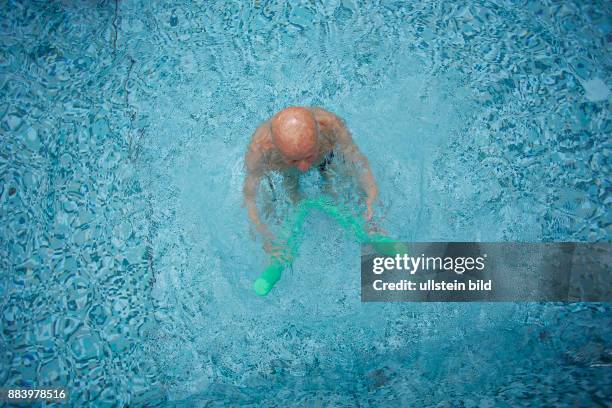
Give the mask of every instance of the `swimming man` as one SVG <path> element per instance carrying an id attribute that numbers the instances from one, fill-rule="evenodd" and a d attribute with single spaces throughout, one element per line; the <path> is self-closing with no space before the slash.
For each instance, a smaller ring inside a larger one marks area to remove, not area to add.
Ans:
<path id="1" fill-rule="evenodd" d="M 273 243 L 274 237 L 260 218 L 256 203 L 256 193 L 262 179 L 268 172 L 278 171 L 283 177 L 283 183 L 293 203 L 300 199 L 297 190 L 297 181 L 290 170 L 297 169 L 303 174 L 315 166 L 325 178 L 327 169 L 334 157 L 334 153 L 339 154 L 358 172 L 360 186 L 365 194 L 366 209 L 364 217 L 367 222 L 371 220 L 373 215 L 373 205 L 378 193 L 378 189 L 367 160 L 359 150 L 342 120 L 334 114 L 321 108 L 290 107 L 280 111 L 270 119 L 259 126 L 254 133 L 245 158 L 246 170 L 246 177 L 244 185 L 244 198 L 249 218 L 263 238 L 265 251 L 270 254 L 274 249 Z"/>

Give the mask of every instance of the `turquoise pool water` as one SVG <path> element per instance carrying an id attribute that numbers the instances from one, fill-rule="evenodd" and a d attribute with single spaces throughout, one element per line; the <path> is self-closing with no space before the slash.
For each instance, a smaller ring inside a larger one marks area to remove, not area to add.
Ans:
<path id="1" fill-rule="evenodd" d="M 285 105 L 318 105 L 342 115 L 369 161 L 381 189 L 377 218 L 398 239 L 421 241 L 610 241 L 610 85 L 611 10 L 609 2 L 394 1 L 214 2 L 120 1 L 2 1 L 0 64 L 1 105 L 0 278 L 2 329 L 0 340 L 0 387 L 68 387 L 71 406 L 467 406 L 610 406 L 612 383 L 611 317 L 609 304 L 512 303 L 436 304 L 362 304 L 359 299 L 359 247 L 325 215 L 310 216 L 300 256 L 268 298 L 256 298 L 249 285 L 267 262 L 258 242 L 251 238 L 241 196 L 244 151 L 255 126 Z M 304 189 L 315 196 L 314 175 L 306 175 Z"/>

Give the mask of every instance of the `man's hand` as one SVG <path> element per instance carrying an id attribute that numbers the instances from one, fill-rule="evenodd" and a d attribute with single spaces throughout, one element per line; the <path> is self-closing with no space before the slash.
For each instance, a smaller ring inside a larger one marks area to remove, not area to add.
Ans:
<path id="1" fill-rule="evenodd" d="M 375 200 L 367 198 L 369 199 L 366 200 L 366 210 L 364 214 L 364 218 L 367 223 L 368 223 L 372 220 L 374 212 L 373 207 L 373 201 Z"/>
<path id="2" fill-rule="evenodd" d="M 368 197 L 366 201 L 366 210 L 364 213 L 364 218 L 366 223 L 365 226 L 366 231 L 370 234 L 376 234 L 388 236 L 388 232 L 382 228 L 378 225 L 378 221 L 374 221 L 374 216 L 373 218 L 374 213 L 373 204 L 375 200 L 374 198 L 370 198 Z"/>
<path id="3" fill-rule="evenodd" d="M 259 224 L 256 229 L 260 234 L 262 238 L 263 242 L 263 248 L 266 253 L 271 254 L 275 252 L 276 247 L 274 243 L 275 239 L 273 235 L 267 228 L 264 224 Z"/>
<path id="4" fill-rule="evenodd" d="M 269 231 L 261 232 L 263 240 L 263 248 L 266 253 L 272 258 L 285 262 L 290 262 L 292 261 L 290 252 L 285 244 L 278 241 L 274 237 Z"/>
<path id="5" fill-rule="evenodd" d="M 262 238 L 263 242 L 263 248 L 266 253 L 270 256 L 279 259 L 283 256 L 284 248 L 275 237 L 264 224 L 259 224 L 256 228 Z"/>

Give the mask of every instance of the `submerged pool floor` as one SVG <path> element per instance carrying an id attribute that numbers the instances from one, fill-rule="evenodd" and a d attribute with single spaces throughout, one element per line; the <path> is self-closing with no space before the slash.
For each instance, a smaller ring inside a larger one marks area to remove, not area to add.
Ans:
<path id="1" fill-rule="evenodd" d="M 266 2 L 142 1 L 53 2 L 3 1 L 0 29 L 0 138 L 0 294 L 0 388 L 67 386 L 71 406 L 465 406 L 610 406 L 612 384 L 610 304 L 504 303 L 361 304 L 358 244 L 322 213 L 309 216 L 300 256 L 267 298 L 257 298 L 249 287 L 267 261 L 250 230 L 242 203 L 243 155 L 255 126 L 287 105 L 321 106 L 343 117 L 370 163 L 381 190 L 376 219 L 398 239 L 420 241 L 609 241 L 610 67 L 611 10 L 609 2 L 399 1 Z M 304 194 L 317 196 L 316 175 L 304 177 Z M 283 203 L 274 211 L 281 219 L 290 209 Z"/>

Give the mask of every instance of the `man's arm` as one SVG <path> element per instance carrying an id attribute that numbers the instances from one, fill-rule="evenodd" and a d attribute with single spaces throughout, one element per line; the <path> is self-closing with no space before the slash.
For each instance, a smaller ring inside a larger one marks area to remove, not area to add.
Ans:
<path id="1" fill-rule="evenodd" d="M 245 158 L 246 176 L 243 189 L 244 202 L 248 215 L 249 219 L 256 229 L 262 235 L 264 242 L 264 250 L 268 253 L 272 251 L 272 244 L 274 237 L 269 231 L 266 225 L 261 221 L 256 203 L 256 194 L 263 176 L 262 153 L 251 144 Z"/>
<path id="2" fill-rule="evenodd" d="M 368 222 L 373 217 L 373 206 L 378 194 L 378 188 L 367 159 L 360 151 L 354 142 L 350 133 L 343 121 L 337 116 L 333 114 L 333 127 L 336 138 L 336 145 L 347 161 L 353 163 L 359 172 L 359 183 L 366 195 L 366 203 L 367 209 L 365 217 Z"/>

